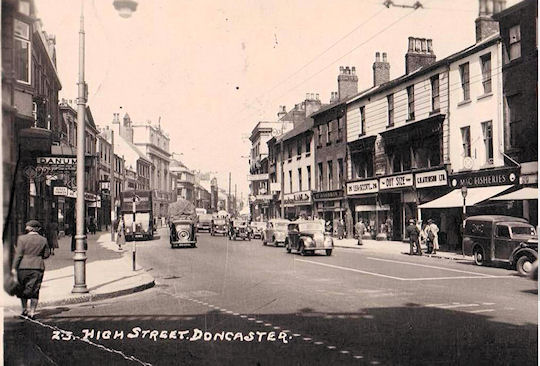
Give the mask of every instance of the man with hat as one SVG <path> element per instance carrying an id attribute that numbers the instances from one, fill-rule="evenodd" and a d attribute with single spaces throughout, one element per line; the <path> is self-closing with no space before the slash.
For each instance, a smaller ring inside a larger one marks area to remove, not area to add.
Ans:
<path id="1" fill-rule="evenodd" d="M 22 311 L 22 316 L 34 319 L 36 307 L 38 303 L 39 293 L 45 268 L 44 263 L 44 259 L 48 258 L 50 254 L 50 249 L 46 239 L 38 233 L 41 228 L 41 224 L 35 220 L 31 220 L 26 223 L 25 228 L 27 233 L 18 237 L 12 268 L 12 274 L 17 276 L 21 288 L 17 296 L 21 299 Z M 30 300 L 30 311 L 28 311 L 28 300 Z"/>
<path id="2" fill-rule="evenodd" d="M 410 244 L 410 255 L 422 255 L 421 246 L 420 248 L 419 240 L 419 236 L 420 232 L 418 228 L 415 224 L 415 220 L 410 218 L 409 223 L 409 224 L 406 229 L 406 232 L 409 238 Z M 416 245 L 416 254 L 414 250 L 414 249 Z"/>

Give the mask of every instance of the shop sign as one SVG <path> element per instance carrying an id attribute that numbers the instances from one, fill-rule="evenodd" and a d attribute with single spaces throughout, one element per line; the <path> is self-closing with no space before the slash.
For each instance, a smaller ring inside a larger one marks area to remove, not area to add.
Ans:
<path id="1" fill-rule="evenodd" d="M 247 177 L 249 182 L 250 181 L 262 181 L 270 179 L 268 173 L 264 173 L 262 174 L 256 174 L 248 175 Z"/>
<path id="2" fill-rule="evenodd" d="M 37 157 L 37 166 L 43 166 L 48 168 L 52 171 L 67 170 L 76 170 L 77 161 L 76 157 L 70 157 L 53 156 L 49 157 Z"/>
<path id="3" fill-rule="evenodd" d="M 66 187 L 59 186 L 55 186 L 53 189 L 53 195 L 56 196 L 66 196 L 68 192 L 68 188 Z"/>
<path id="4" fill-rule="evenodd" d="M 281 186 L 279 182 L 271 182 L 270 185 L 270 190 L 272 193 L 276 192 L 280 192 L 281 190 Z"/>
<path id="5" fill-rule="evenodd" d="M 425 188 L 430 187 L 447 185 L 447 173 L 445 169 L 438 170 L 419 173 L 415 174 L 415 184 L 416 188 Z"/>
<path id="6" fill-rule="evenodd" d="M 473 187 L 478 187 L 493 186 L 517 184 L 519 181 L 519 168 L 506 168 L 502 169 L 463 173 L 450 176 L 449 178 L 452 187 L 457 188 L 465 186 L 470 188 Z"/>
<path id="7" fill-rule="evenodd" d="M 413 175 L 409 173 L 410 174 L 406 174 L 381 178 L 379 179 L 380 185 L 381 190 L 398 188 L 409 187 L 413 186 Z"/>
<path id="8" fill-rule="evenodd" d="M 367 180 L 347 183 L 347 195 L 358 195 L 362 194 L 375 193 L 379 191 L 378 181 L 375 179 L 371 180 Z"/>
<path id="9" fill-rule="evenodd" d="M 311 202 L 311 191 L 304 191 L 302 192 L 298 192 L 284 195 L 284 204 L 291 205 L 295 205 L 310 204 Z"/>
<path id="10" fill-rule="evenodd" d="M 314 192 L 313 195 L 314 200 L 332 199 L 341 198 L 343 197 L 343 190 L 341 189 L 339 190 L 328 191 L 318 192 Z"/>
<path id="11" fill-rule="evenodd" d="M 76 198 L 76 191 L 74 191 L 70 189 L 68 189 L 67 192 L 66 197 L 75 198 Z"/>
<path id="12" fill-rule="evenodd" d="M 274 197 L 271 195 L 257 195 L 255 196 L 257 201 L 268 201 L 272 199 Z"/>

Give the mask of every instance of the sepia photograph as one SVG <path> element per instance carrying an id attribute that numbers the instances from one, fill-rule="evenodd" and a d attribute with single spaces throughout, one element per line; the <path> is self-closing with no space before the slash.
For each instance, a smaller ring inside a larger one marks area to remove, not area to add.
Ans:
<path id="1" fill-rule="evenodd" d="M 538 0 L 1 0 L 2 113 L 1 176 L 3 250 L 2 361 L 9 366 L 76 365 L 325 365 L 538 365 Z"/>

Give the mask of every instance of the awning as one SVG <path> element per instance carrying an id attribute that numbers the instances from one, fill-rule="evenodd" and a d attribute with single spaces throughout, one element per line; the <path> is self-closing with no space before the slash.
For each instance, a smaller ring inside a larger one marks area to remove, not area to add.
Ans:
<path id="1" fill-rule="evenodd" d="M 538 190 L 537 188 L 525 187 L 513 192 L 496 197 L 490 199 L 493 200 L 537 200 L 538 198 Z"/>
<path id="2" fill-rule="evenodd" d="M 478 203 L 486 200 L 512 187 L 511 185 L 507 185 L 503 186 L 497 186 L 485 187 L 469 188 L 467 191 L 466 202 L 466 206 L 472 206 Z M 423 209 L 440 208 L 457 208 L 463 206 L 463 198 L 461 189 L 454 189 L 454 190 L 441 197 L 426 203 L 420 205 L 417 207 Z"/>

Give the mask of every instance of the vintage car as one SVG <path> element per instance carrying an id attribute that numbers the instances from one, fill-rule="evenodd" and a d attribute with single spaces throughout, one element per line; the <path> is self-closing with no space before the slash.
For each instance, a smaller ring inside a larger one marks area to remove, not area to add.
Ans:
<path id="1" fill-rule="evenodd" d="M 533 264 L 538 258 L 538 237 L 535 228 L 524 219 L 520 218 L 498 215 L 486 215 L 482 216 L 475 216 L 467 218 L 464 223 L 463 250 L 465 255 L 472 255 L 476 264 L 481 265 L 494 261 L 504 261 L 508 262 L 522 275 L 528 275 L 533 269 Z"/>
<path id="2" fill-rule="evenodd" d="M 197 228 L 197 232 L 205 231 L 210 232 L 211 232 L 212 220 L 212 215 L 210 214 L 200 214 L 199 216 L 198 214 Z"/>
<path id="3" fill-rule="evenodd" d="M 262 239 L 262 235 L 263 231 L 266 227 L 267 224 L 266 223 L 261 221 L 262 222 L 256 221 L 252 221 L 250 224 L 252 235 L 253 238 L 258 238 Z"/>
<path id="4" fill-rule="evenodd" d="M 251 240 L 251 232 L 248 225 L 246 220 L 240 219 L 235 219 L 230 222 L 229 229 L 229 239 L 232 240 L 237 240 L 235 239 L 240 238 L 243 240 Z"/>
<path id="5" fill-rule="evenodd" d="M 224 218 L 213 218 L 211 224 L 211 230 L 210 232 L 212 236 L 219 235 L 217 234 L 221 235 L 226 236 L 228 231 L 226 219 Z"/>
<path id="6" fill-rule="evenodd" d="M 313 254 L 317 250 L 324 250 L 329 257 L 331 255 L 334 246 L 331 236 L 325 233 L 325 225 L 323 220 L 303 220 L 301 221 L 296 221 L 288 225 L 288 234 L 285 243 L 287 253 L 291 253 L 292 250 L 295 250 L 302 255 Z"/>
<path id="7" fill-rule="evenodd" d="M 287 237 L 287 230 L 288 226 L 291 222 L 289 220 L 281 219 L 272 219 L 268 221 L 266 227 L 262 233 L 262 241 L 264 246 L 270 243 L 276 246 L 280 244 L 284 245 Z"/>
<path id="8" fill-rule="evenodd" d="M 170 242 L 171 248 L 182 246 L 187 246 L 196 247 L 197 240 L 196 231 L 195 221 L 191 218 L 187 217 L 177 218 L 171 219 L 169 223 L 170 235 Z"/>

